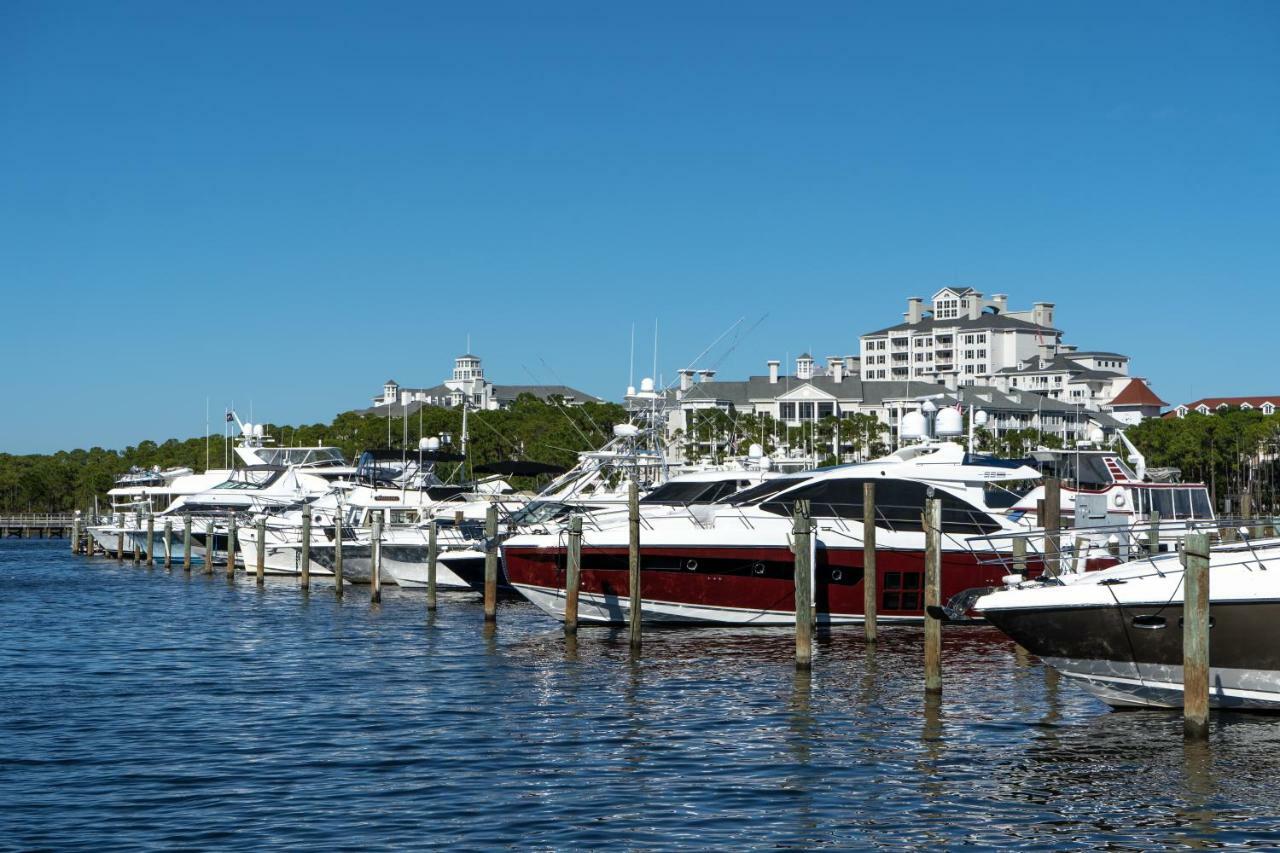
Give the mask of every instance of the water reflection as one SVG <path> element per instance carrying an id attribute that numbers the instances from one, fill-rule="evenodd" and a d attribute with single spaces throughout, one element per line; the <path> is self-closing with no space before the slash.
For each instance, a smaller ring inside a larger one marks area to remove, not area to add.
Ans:
<path id="1" fill-rule="evenodd" d="M 13 847 L 129 846 L 324 846 L 333 840 L 377 850 L 412 838 L 456 847 L 766 847 L 1072 846 L 1142 848 L 1280 840 L 1272 783 L 1280 769 L 1280 718 L 1217 715 L 1209 744 L 1184 743 L 1179 712 L 1111 712 L 1069 680 L 1058 678 L 989 628 L 944 631 L 945 694 L 928 697 L 921 688 L 923 634 L 917 626 L 882 625 L 878 644 L 866 644 L 860 628 L 819 630 L 813 671 L 795 670 L 794 632 L 786 629 L 655 630 L 646 634 L 644 657 L 632 656 L 625 630 L 584 627 L 575 639 L 525 604 L 500 604 L 501 631 L 484 622 L 478 599 L 441 594 L 438 612 L 423 614 L 423 598 L 387 588 L 381 607 L 300 592 L 292 582 L 205 583 L 0 542 L 0 674 L 6 695 L 0 719 L 0 798 L 24 823 L 5 832 Z"/>

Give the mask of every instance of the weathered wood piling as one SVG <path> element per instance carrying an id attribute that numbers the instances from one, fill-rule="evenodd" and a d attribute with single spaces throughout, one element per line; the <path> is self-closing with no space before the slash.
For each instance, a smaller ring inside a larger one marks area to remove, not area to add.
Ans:
<path id="1" fill-rule="evenodd" d="M 335 517 L 334 536 L 334 570 L 335 596 L 341 599 L 344 595 L 343 538 L 344 532 L 344 507 L 339 501 Z"/>
<path id="2" fill-rule="evenodd" d="M 497 595 L 498 531 L 497 508 L 496 504 L 490 504 L 486 511 L 484 531 L 485 538 L 483 592 L 483 607 L 484 619 L 487 623 L 496 621 Z"/>
<path id="3" fill-rule="evenodd" d="M 632 650 L 640 650 L 642 642 L 641 565 L 640 546 L 640 518 L 638 484 L 633 479 L 628 485 L 628 514 L 629 548 L 628 552 L 629 610 L 629 643 Z"/>
<path id="4" fill-rule="evenodd" d="M 564 630 L 567 637 L 576 635 L 578 627 L 579 594 L 581 567 L 582 531 L 582 516 L 575 514 L 570 517 L 568 526 L 565 601 Z"/>
<path id="5" fill-rule="evenodd" d="M 877 618 L 877 603 L 876 526 L 875 482 L 865 482 L 863 486 L 863 576 L 864 598 L 864 633 L 866 641 L 870 643 L 876 642 L 878 633 Z"/>
<path id="6" fill-rule="evenodd" d="M 377 512 L 374 517 L 372 522 L 370 544 L 370 601 L 375 604 L 381 602 L 381 543 L 383 527 L 383 521 L 381 512 Z"/>
<path id="7" fill-rule="evenodd" d="M 436 518 L 431 518 L 428 527 L 428 556 L 427 579 L 427 611 L 432 612 L 437 610 L 438 604 L 437 597 L 438 593 L 437 586 L 438 559 L 439 555 L 438 540 L 438 524 Z"/>
<path id="8" fill-rule="evenodd" d="M 940 693 L 942 689 L 941 644 L 941 621 L 930 614 L 930 608 L 941 607 L 941 499 L 931 498 L 926 501 L 924 517 L 925 540 L 924 603 L 926 613 L 924 623 L 924 639 L 925 689 L 927 693 Z"/>
<path id="9" fill-rule="evenodd" d="M 163 538 L 162 542 L 164 550 L 164 569 L 171 570 L 172 564 L 173 524 L 171 517 L 166 517 L 163 528 Z"/>
<path id="10" fill-rule="evenodd" d="M 813 624 L 813 598 L 812 593 L 813 573 L 811 539 L 812 533 L 809 502 L 805 500 L 795 500 L 793 510 L 792 546 L 794 553 L 794 583 L 796 647 L 796 669 L 808 670 L 812 665 Z"/>
<path id="11" fill-rule="evenodd" d="M 183 559 L 183 570 L 189 573 L 191 569 L 192 553 L 192 518 L 190 514 L 183 515 L 183 546 L 184 550 Z"/>
<path id="12" fill-rule="evenodd" d="M 1206 739 L 1209 731 L 1210 640 L 1210 582 L 1209 571 L 1210 555 L 1208 537 L 1200 532 L 1186 535 L 1183 553 L 1184 562 L 1183 649 L 1184 734 L 1188 739 L 1199 740 Z"/>
<path id="13" fill-rule="evenodd" d="M 155 537 L 154 536 L 154 516 L 148 512 L 146 520 L 146 538 L 145 542 L 146 554 L 146 560 L 148 567 L 154 567 L 155 563 L 154 554 Z"/>
<path id="14" fill-rule="evenodd" d="M 304 506 L 303 510 L 299 560 L 299 576 L 301 588 L 309 591 L 310 581 L 310 560 L 311 526 L 312 522 L 309 508 Z"/>
<path id="15" fill-rule="evenodd" d="M 229 516 L 228 523 L 228 527 L 226 557 L 226 577 L 232 578 L 235 573 L 237 542 L 237 534 L 238 534 L 236 513 L 232 512 Z"/>
<path id="16" fill-rule="evenodd" d="M 264 586 L 266 541 L 266 517 L 261 517 L 256 520 L 255 527 L 255 533 L 257 541 L 257 548 L 255 564 L 255 577 L 256 585 Z"/>

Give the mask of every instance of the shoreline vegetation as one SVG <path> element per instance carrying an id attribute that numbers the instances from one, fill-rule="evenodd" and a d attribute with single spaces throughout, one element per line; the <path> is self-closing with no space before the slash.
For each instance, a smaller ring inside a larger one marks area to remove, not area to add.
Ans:
<path id="1" fill-rule="evenodd" d="M 1209 415 L 1193 413 L 1184 418 L 1151 418 L 1125 431 L 1151 467 L 1181 469 L 1183 481 L 1206 482 L 1218 511 L 1242 493 L 1252 492 L 1255 510 L 1269 511 L 1277 505 L 1277 459 L 1280 455 L 1280 414 L 1264 415 L 1260 411 L 1231 410 Z M 0 512 L 60 512 L 93 508 L 95 497 L 102 501 L 119 476 L 132 468 L 225 468 L 232 443 L 219 434 L 158 442 L 148 439 L 120 450 L 96 447 L 43 454 L 0 454 Z M 507 410 L 468 412 L 468 459 L 472 466 L 513 458 L 572 467 L 580 451 L 597 448 L 611 439 L 613 425 L 627 420 L 627 411 L 619 404 L 590 402 L 576 407 L 524 394 Z M 820 465 L 837 462 L 831 450 L 837 441 L 844 453 L 863 458 L 888 452 L 890 435 L 871 415 L 824 419 L 810 426 L 781 429 L 768 415 L 740 415 L 734 419 L 717 409 L 692 417 L 688 434 L 679 434 L 690 462 L 742 454 L 751 441 L 761 441 L 767 454 L 780 442 L 813 449 Z M 424 406 L 403 416 L 347 411 L 326 424 L 263 426 L 279 446 L 337 446 L 353 462 L 364 449 L 392 447 L 416 451 L 420 437 L 449 435 L 456 450 L 462 431 L 462 410 Z M 1026 430 L 1008 432 L 997 438 L 979 429 L 977 449 L 1014 459 L 1039 445 L 1061 447 L 1059 437 Z M 516 478 L 512 484 L 519 488 L 534 485 Z M 441 472 L 455 479 L 465 471 Z"/>

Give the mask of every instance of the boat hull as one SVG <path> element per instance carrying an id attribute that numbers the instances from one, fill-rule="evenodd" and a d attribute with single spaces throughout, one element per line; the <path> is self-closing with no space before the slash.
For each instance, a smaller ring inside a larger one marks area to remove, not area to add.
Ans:
<path id="1" fill-rule="evenodd" d="M 1137 605 L 985 610 L 985 617 L 1015 641 L 1114 707 L 1182 707 L 1182 606 L 1180 601 Z M 1213 602 L 1210 609 L 1213 625 L 1210 634 L 1210 703 L 1212 707 L 1280 711 L 1280 642 L 1274 642 L 1280 621 L 1280 601 Z"/>
<path id="2" fill-rule="evenodd" d="M 794 555 L 786 546 L 651 547 L 641 549 L 642 618 L 646 621 L 692 624 L 794 625 Z M 814 597 L 816 620 L 826 624 L 857 623 L 864 620 L 863 549 L 818 546 L 815 552 Z M 629 619 L 627 548 L 588 548 L 583 549 L 579 601 L 579 621 L 621 624 Z M 564 548 L 508 545 L 503 550 L 506 577 L 518 591 L 550 615 L 563 620 L 566 557 Z M 877 619 L 887 621 L 922 621 L 924 552 L 916 550 L 878 550 L 877 555 L 878 601 Z M 998 585 L 1003 568 L 969 551 L 943 551 L 941 601 L 967 590 Z"/>

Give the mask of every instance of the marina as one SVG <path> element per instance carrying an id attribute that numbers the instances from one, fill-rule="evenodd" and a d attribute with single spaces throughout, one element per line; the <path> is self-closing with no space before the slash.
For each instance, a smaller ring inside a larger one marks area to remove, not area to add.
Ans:
<path id="1" fill-rule="evenodd" d="M 292 579 L 192 574 L 69 555 L 64 543 L 14 540 L 0 548 L 0 671 L 10 709 L 3 718 L 7 842 L 23 847 L 88 845 L 107 836 L 124 845 L 255 847 L 405 846 L 843 846 L 853 838 L 892 849 L 925 845 L 1059 848 L 1280 843 L 1280 825 L 1270 807 L 1280 736 L 1275 718 L 1227 712 L 1217 718 L 1210 742 L 1184 742 L 1180 716 L 1163 711 L 1112 712 L 989 628 L 944 631 L 945 690 L 934 698 L 923 694 L 920 626 L 886 626 L 872 648 L 857 629 L 818 629 L 813 670 L 796 671 L 792 633 L 784 629 L 671 629 L 647 633 L 642 655 L 632 655 L 624 630 L 583 627 L 575 642 L 524 602 L 501 601 L 495 628 L 486 628 L 482 600 L 442 591 L 436 612 L 426 610 L 423 594 L 388 588 L 377 607 L 357 595 L 338 598 L 318 579 L 308 595 Z"/>
<path id="2" fill-rule="evenodd" d="M 0 358 L 0 851 L 86 850 L 1127 850 L 1280 848 L 1280 386 L 1265 320 L 1276 313 L 1280 6 L 1273 2 L 1122 4 L 663 3 L 93 4 L 12 0 L 4 6 L 2 276 L 7 294 Z"/>

